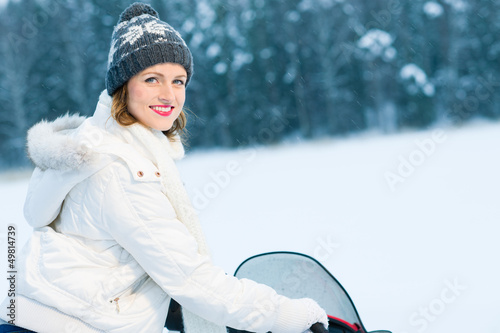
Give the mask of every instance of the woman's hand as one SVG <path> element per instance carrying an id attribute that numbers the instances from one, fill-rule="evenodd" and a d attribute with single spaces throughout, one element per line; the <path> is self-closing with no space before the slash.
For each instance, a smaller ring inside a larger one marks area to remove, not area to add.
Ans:
<path id="1" fill-rule="evenodd" d="M 328 318 L 325 310 L 320 307 L 315 301 L 309 298 L 305 298 L 300 300 L 304 302 L 304 303 L 309 312 L 308 318 L 307 329 L 305 332 L 309 332 L 318 333 L 328 332 Z"/>

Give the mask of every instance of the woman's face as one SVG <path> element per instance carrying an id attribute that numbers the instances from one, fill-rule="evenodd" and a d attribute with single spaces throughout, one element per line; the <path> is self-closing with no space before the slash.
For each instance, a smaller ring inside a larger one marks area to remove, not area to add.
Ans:
<path id="1" fill-rule="evenodd" d="M 157 130 L 166 131 L 170 129 L 182 110 L 185 100 L 185 86 L 187 78 L 187 73 L 182 65 L 174 63 L 162 63 L 147 68 L 134 76 L 129 80 L 127 85 L 128 93 L 127 104 L 128 112 L 144 125 Z"/>

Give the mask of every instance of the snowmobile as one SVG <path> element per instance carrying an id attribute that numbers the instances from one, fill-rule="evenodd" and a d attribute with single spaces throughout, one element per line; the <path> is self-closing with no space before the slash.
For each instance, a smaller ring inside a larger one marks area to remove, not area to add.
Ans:
<path id="1" fill-rule="evenodd" d="M 291 298 L 302 298 L 306 297 L 314 299 L 328 313 L 329 326 L 327 331 L 319 322 L 310 327 L 313 333 L 392 333 L 386 330 L 367 331 L 362 322 L 352 300 L 340 283 L 330 272 L 315 259 L 303 254 L 291 252 L 270 252 L 253 256 L 244 261 L 237 269 L 234 275 L 239 278 L 247 278 L 274 288 L 278 293 Z M 183 332 L 181 306 L 172 299 L 165 327 L 170 331 Z M 0 325 L 0 333 L 7 332 L 13 333 L 18 332 L 31 332 L 12 325 Z M 227 328 L 228 333 L 252 333 L 247 331 Z"/>
<path id="2" fill-rule="evenodd" d="M 243 261 L 236 270 L 234 275 L 239 278 L 247 278 L 270 286 L 280 294 L 292 298 L 302 298 L 306 297 L 314 299 L 328 313 L 329 326 L 327 331 L 319 322 L 311 327 L 312 333 L 392 333 L 386 330 L 367 331 L 363 324 L 351 298 L 339 282 L 326 268 L 313 258 L 304 254 L 280 251 L 265 253 L 253 256 Z M 180 306 L 172 301 L 167 320 L 166 326 L 169 331 L 182 331 L 182 321 L 180 317 Z M 252 333 L 247 331 L 228 328 L 228 333 Z"/>

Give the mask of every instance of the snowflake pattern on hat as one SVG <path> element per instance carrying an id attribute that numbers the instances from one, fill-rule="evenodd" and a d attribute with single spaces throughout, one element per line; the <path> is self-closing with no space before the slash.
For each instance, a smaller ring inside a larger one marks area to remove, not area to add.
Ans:
<path id="1" fill-rule="evenodd" d="M 117 35 L 121 33 L 121 36 L 113 41 L 108 58 L 108 67 L 114 58 L 115 53 L 117 49 L 129 49 L 131 46 L 135 48 L 121 55 L 122 58 L 141 47 L 134 47 L 136 43 L 147 34 L 151 39 L 152 35 L 157 35 L 158 38 L 149 41 L 155 43 L 169 41 L 165 36 L 169 33 L 173 33 L 178 37 L 184 46 L 187 46 L 180 34 L 169 25 L 155 18 L 149 17 L 150 21 L 140 24 L 132 25 L 136 23 L 141 17 L 150 16 L 145 14 L 138 17 L 135 17 L 129 21 L 121 22 L 115 29 L 115 34 Z M 116 45 L 120 43 L 118 47 Z"/>

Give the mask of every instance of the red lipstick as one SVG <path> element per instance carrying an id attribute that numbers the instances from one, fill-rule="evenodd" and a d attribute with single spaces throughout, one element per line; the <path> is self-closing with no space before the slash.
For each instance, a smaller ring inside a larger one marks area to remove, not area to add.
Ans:
<path id="1" fill-rule="evenodd" d="M 174 107 L 170 105 L 151 105 L 153 106 L 149 106 L 154 112 L 163 117 L 167 117 L 171 115 L 173 113 Z"/>

